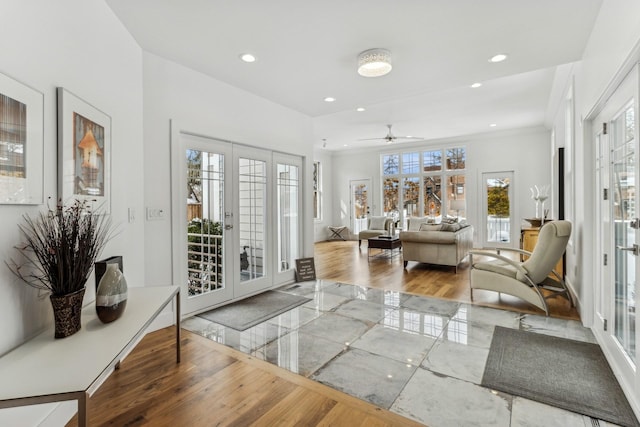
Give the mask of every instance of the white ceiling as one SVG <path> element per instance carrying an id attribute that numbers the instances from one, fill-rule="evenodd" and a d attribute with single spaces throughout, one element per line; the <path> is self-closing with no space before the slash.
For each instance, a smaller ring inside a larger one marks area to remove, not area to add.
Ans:
<path id="1" fill-rule="evenodd" d="M 557 66 L 580 60 L 602 0 L 270 0 L 105 0 L 143 49 L 313 117 L 316 146 L 321 147 L 325 138 L 330 150 L 378 145 L 386 143 L 356 140 L 386 136 L 386 124 L 393 124 L 394 134 L 419 136 L 429 140 L 506 129 L 543 125 Z M 357 53 L 372 48 L 386 48 L 392 52 L 393 68 L 390 74 L 377 78 L 360 77 L 356 71 Z M 502 63 L 490 63 L 487 59 L 497 53 L 507 53 L 510 57 Z M 247 52 L 254 54 L 258 60 L 250 65 L 240 61 L 239 55 Z M 337 98 L 332 104 L 322 101 L 327 95 Z M 474 81 L 484 83 L 479 89 L 469 88 Z M 357 107 L 367 108 L 365 112 L 356 112 Z"/>

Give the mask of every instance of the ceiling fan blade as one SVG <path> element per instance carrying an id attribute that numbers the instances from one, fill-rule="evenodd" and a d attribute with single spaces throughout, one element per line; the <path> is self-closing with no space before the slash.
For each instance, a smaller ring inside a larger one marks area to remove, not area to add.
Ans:
<path id="1" fill-rule="evenodd" d="M 382 140 L 386 140 L 390 138 L 384 137 L 382 138 L 370 138 L 358 139 L 358 141 L 365 141 Z"/>

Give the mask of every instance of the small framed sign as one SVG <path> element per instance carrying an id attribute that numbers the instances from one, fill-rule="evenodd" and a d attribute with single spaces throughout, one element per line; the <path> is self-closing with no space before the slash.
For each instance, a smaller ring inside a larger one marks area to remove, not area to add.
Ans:
<path id="1" fill-rule="evenodd" d="M 295 273 L 297 282 L 304 281 L 316 280 L 316 273 L 315 269 L 314 258 L 303 258 L 299 259 L 296 259 L 296 271 Z"/>

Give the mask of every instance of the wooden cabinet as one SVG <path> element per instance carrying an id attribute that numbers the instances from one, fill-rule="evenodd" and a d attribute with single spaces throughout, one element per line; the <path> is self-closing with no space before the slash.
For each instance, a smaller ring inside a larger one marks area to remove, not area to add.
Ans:
<path id="1" fill-rule="evenodd" d="M 521 249 L 531 252 L 533 252 L 538 240 L 539 233 L 540 227 L 534 228 L 523 228 L 521 231 Z M 564 277 L 563 266 L 563 258 L 561 258 L 556 265 L 555 270 L 561 277 Z"/>

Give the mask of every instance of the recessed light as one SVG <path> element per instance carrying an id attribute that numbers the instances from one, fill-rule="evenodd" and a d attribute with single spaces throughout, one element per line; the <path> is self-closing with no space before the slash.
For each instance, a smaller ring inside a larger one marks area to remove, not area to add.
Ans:
<path id="1" fill-rule="evenodd" d="M 469 87 L 474 88 L 478 88 L 482 86 L 482 83 L 476 82 L 477 83 L 474 83 Z"/>
<path id="2" fill-rule="evenodd" d="M 507 57 L 509 55 L 505 54 L 497 54 L 489 59 L 489 62 L 496 63 L 504 61 Z"/>
<path id="3" fill-rule="evenodd" d="M 245 62 L 250 63 L 254 62 L 256 61 L 256 57 L 254 55 L 247 53 L 240 55 L 240 59 Z"/>
<path id="4" fill-rule="evenodd" d="M 356 111 L 361 112 L 365 111 L 365 108 L 361 107 L 358 107 L 356 110 Z"/>
<path id="5" fill-rule="evenodd" d="M 347 147 L 348 147 L 348 144 L 345 144 L 342 146 Z"/>
<path id="6" fill-rule="evenodd" d="M 492 127 L 496 127 L 497 125 L 498 124 L 493 123 L 488 126 Z"/>
<path id="7" fill-rule="evenodd" d="M 323 101 L 328 102 L 334 102 L 336 99 L 332 97 L 327 97 L 323 99 L 325 100 Z"/>

